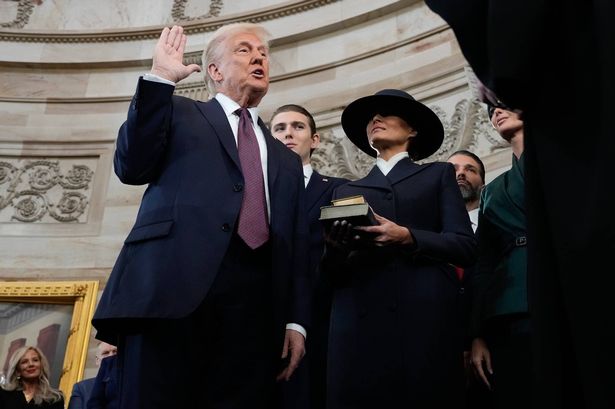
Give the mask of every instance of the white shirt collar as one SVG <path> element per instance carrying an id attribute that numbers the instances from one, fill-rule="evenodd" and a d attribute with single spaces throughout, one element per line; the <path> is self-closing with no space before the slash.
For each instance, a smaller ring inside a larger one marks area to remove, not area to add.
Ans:
<path id="1" fill-rule="evenodd" d="M 303 165 L 303 166 L 304 181 L 306 188 L 308 184 L 311 177 L 313 173 L 313 169 L 311 165 L 312 164 L 307 163 L 309 164 Z"/>
<path id="2" fill-rule="evenodd" d="M 235 111 L 241 107 L 237 102 L 233 100 L 229 97 L 222 93 L 217 93 L 214 98 L 220 103 L 227 117 L 236 116 Z M 255 126 L 257 126 L 258 116 L 258 107 L 250 107 L 248 109 L 251 115 L 251 118 Z"/>
<path id="3" fill-rule="evenodd" d="M 473 231 L 476 232 L 478 225 L 479 212 L 479 208 L 478 207 L 469 211 L 468 212 L 468 213 Z"/>
<path id="4" fill-rule="evenodd" d="M 398 162 L 403 159 L 409 157 L 408 152 L 400 152 L 389 159 L 388 161 L 378 157 L 376 161 L 376 165 L 381 171 L 385 176 L 389 173 Z"/>

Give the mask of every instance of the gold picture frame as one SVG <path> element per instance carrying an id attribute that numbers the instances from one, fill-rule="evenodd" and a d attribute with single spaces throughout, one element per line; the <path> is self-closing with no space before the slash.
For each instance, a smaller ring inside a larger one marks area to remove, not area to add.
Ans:
<path id="1" fill-rule="evenodd" d="M 85 368 L 88 351 L 88 345 L 91 329 L 91 321 L 96 304 L 99 282 L 95 281 L 63 281 L 51 282 L 47 281 L 0 282 L 0 303 L 72 305 L 72 315 L 70 319 L 70 327 L 67 332 L 66 347 L 59 382 L 59 388 L 64 394 L 66 403 L 71 395 L 73 384 L 79 380 Z"/>

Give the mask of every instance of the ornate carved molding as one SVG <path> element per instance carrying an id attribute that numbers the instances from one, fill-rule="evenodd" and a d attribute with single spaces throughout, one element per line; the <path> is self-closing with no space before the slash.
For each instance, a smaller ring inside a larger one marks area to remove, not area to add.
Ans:
<path id="1" fill-rule="evenodd" d="M 333 129 L 329 129 L 321 132 L 321 144 L 312 157 L 312 163 L 315 169 L 326 175 L 340 177 L 355 180 L 366 175 L 374 165 L 374 159 L 346 141 L 343 133 L 340 128 L 341 135 L 337 136 Z"/>
<path id="2" fill-rule="evenodd" d="M 174 94 L 176 95 L 184 96 L 195 100 L 206 101 L 209 99 L 209 94 L 206 85 L 202 80 L 198 82 L 186 83 L 185 84 L 181 83 L 176 86 Z"/>
<path id="3" fill-rule="evenodd" d="M 28 22 L 33 10 L 35 3 L 31 0 L 19 0 L 17 7 L 15 18 L 11 21 L 4 22 L 0 22 L 0 28 L 6 28 L 19 29 L 24 27 Z"/>
<path id="4" fill-rule="evenodd" d="M 189 0 L 174 0 L 171 14 L 174 22 L 186 21 L 190 21 L 215 17 L 218 17 L 223 6 L 224 6 L 224 2 L 221 0 L 210 0 L 210 4 L 208 13 L 198 16 L 185 16 L 185 10 L 186 6 Z"/>
<path id="5" fill-rule="evenodd" d="M 87 293 L 89 287 L 94 285 L 87 282 L 69 282 L 65 283 L 61 282 L 3 282 L 0 286 L 0 297 L 84 297 Z"/>
<path id="6" fill-rule="evenodd" d="M 90 184 L 95 173 L 86 165 L 73 163 L 71 168 L 63 172 L 59 160 L 28 160 L 21 162 L 18 158 L 10 161 L 0 161 L 0 221 L 30 223 L 41 221 L 66 223 L 71 222 L 80 222 L 81 216 L 85 214 L 89 202 Z M 10 208 L 14 213 L 9 218 L 7 214 Z"/>
<path id="7" fill-rule="evenodd" d="M 324 71 L 333 69 L 399 49 L 408 45 L 439 34 L 449 35 L 447 26 L 443 25 L 415 36 L 354 56 L 324 64 L 319 65 L 304 69 L 272 76 L 269 83 L 273 83 L 318 73 Z M 9 98 L 0 96 L 0 101 L 8 102 L 49 103 L 100 103 L 129 101 L 132 96 L 101 97 L 65 98 L 33 97 L 13 98 Z M 177 85 L 175 93 L 178 95 L 186 96 L 190 98 L 204 101 L 208 99 L 207 91 L 203 80 L 188 82 L 182 82 Z M 184 64 L 201 64 L 201 56 L 202 52 L 195 52 L 184 55 Z M 95 68 L 99 65 L 94 63 L 83 67 L 85 68 Z"/>
<path id="8" fill-rule="evenodd" d="M 103 42 L 132 41 L 159 38 L 161 27 L 139 30 L 111 30 L 103 32 L 82 32 L 78 33 L 56 32 L 46 32 L 26 33 L 18 31 L 0 31 L 0 41 L 51 43 L 90 43 Z M 235 22 L 245 22 L 260 23 L 303 12 L 342 0 L 304 0 L 292 3 L 274 6 L 237 16 L 209 19 L 190 21 L 183 25 L 186 35 L 214 31 L 223 25 Z M 219 2 L 212 0 L 212 4 Z"/>

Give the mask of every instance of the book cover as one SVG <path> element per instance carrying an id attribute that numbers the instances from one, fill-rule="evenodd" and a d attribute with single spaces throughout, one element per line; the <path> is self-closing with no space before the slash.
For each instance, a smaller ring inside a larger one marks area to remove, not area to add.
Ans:
<path id="1" fill-rule="evenodd" d="M 345 220 L 353 226 L 363 226 L 378 225 L 372 209 L 362 196 L 355 196 L 347 198 L 343 198 L 332 201 L 333 205 L 321 207 L 321 211 L 319 220 L 324 224 L 326 231 L 330 228 L 331 224 L 336 220 Z"/>

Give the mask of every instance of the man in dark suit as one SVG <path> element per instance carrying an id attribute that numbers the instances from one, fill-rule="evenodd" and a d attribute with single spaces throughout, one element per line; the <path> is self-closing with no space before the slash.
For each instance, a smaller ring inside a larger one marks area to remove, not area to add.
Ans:
<path id="1" fill-rule="evenodd" d="M 462 318 L 460 322 L 464 336 L 464 365 L 466 372 L 466 407 L 477 409 L 493 407 L 490 401 L 491 395 L 482 382 L 473 374 L 471 359 L 471 346 L 472 340 L 469 335 L 471 304 L 473 289 L 471 283 L 475 270 L 475 265 L 465 269 L 457 268 L 457 272 L 463 285 L 462 306 L 460 310 Z M 480 195 L 485 185 L 485 168 L 481 159 L 475 154 L 467 150 L 458 150 L 450 155 L 447 161 L 455 167 L 456 179 L 464 201 L 473 230 L 476 233 L 478 227 Z"/>
<path id="2" fill-rule="evenodd" d="M 304 181 L 306 188 L 308 220 L 309 224 L 309 269 L 313 291 L 314 290 L 311 334 L 307 346 L 309 353 L 307 361 L 309 374 L 309 392 L 294 385 L 290 390 L 294 396 L 289 397 L 291 401 L 299 402 L 293 406 L 309 404 L 314 409 L 325 408 L 326 386 L 326 359 L 329 319 L 331 305 L 332 289 L 325 276 L 321 275 L 318 267 L 324 251 L 324 236 L 322 224 L 319 219 L 321 206 L 330 205 L 334 189 L 347 181 L 347 179 L 324 176 L 312 169 L 310 157 L 321 142 L 313 116 L 302 106 L 290 104 L 275 109 L 270 122 L 270 128 L 274 137 L 281 141 L 289 148 L 300 156 L 303 165 Z"/>
<path id="3" fill-rule="evenodd" d="M 615 407 L 615 389 L 612 385 L 612 369 L 615 365 L 615 326 L 612 290 L 615 286 L 612 255 L 615 248 L 615 219 L 612 215 L 615 199 L 612 177 L 612 159 L 615 155 L 615 143 L 611 118 L 614 110 L 615 80 L 615 26 L 612 21 L 615 5 L 612 1 L 564 1 L 426 0 L 427 5 L 443 17 L 454 30 L 464 55 L 481 81 L 508 106 L 524 111 L 525 136 L 525 168 L 528 233 L 528 292 L 533 348 L 536 407 L 599 408 Z"/>
<path id="4" fill-rule="evenodd" d="M 99 304 L 93 322 L 101 339 L 118 339 L 120 408 L 159 408 L 199 406 L 222 408 L 274 408 L 275 379 L 289 379 L 304 354 L 305 327 L 309 324 L 309 285 L 307 273 L 307 223 L 305 218 L 303 177 L 299 158 L 274 139 L 258 117 L 257 106 L 269 88 L 269 62 L 268 33 L 258 25 L 245 23 L 223 26 L 213 34 L 203 56 L 208 88 L 213 99 L 205 103 L 173 96 L 174 84 L 200 69 L 196 64 L 182 64 L 186 38 L 181 27 L 165 28 L 155 48 L 151 73 L 140 79 L 126 121 L 120 129 L 114 163 L 117 176 L 126 184 L 149 184 L 142 201 L 136 223 L 125 242 Z"/>
<path id="5" fill-rule="evenodd" d="M 89 378 L 74 384 L 69 403 L 68 409 L 86 409 L 96 378 Z M 100 342 L 97 347 L 97 352 L 95 358 L 95 363 L 97 367 L 100 367 L 103 360 L 109 357 L 115 356 L 117 352 L 117 348 L 113 345 L 104 342 Z"/>
<path id="6" fill-rule="evenodd" d="M 119 392 L 117 382 L 117 356 L 113 356 L 106 360 L 101 364 L 99 372 L 94 380 L 94 384 L 92 388 L 90 397 L 87 403 L 87 409 L 115 409 L 119 408 Z"/>
<path id="7" fill-rule="evenodd" d="M 456 179 L 461 192 L 472 227 L 475 233 L 478 226 L 478 214 L 480 194 L 485 184 L 485 170 L 484 165 L 480 158 L 472 152 L 465 150 L 459 150 L 450 155 L 447 161 L 455 167 Z"/>

